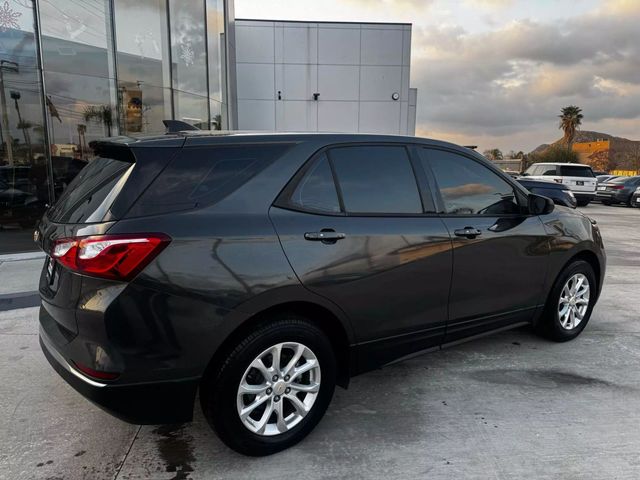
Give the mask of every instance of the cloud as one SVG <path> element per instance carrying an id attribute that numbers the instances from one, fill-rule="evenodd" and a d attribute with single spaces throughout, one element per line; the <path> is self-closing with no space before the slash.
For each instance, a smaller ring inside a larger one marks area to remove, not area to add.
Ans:
<path id="1" fill-rule="evenodd" d="M 464 3 L 471 7 L 475 7 L 484 9 L 488 9 L 492 10 L 505 8 L 513 6 L 513 0 L 465 0 Z"/>
<path id="2" fill-rule="evenodd" d="M 412 85 L 419 89 L 418 125 L 422 132 L 442 132 L 475 144 L 474 139 L 495 139 L 503 144 L 513 138 L 525 139 L 527 131 L 546 132 L 547 137 L 529 141 L 532 145 L 512 145 L 511 149 L 530 148 L 543 141 L 550 142 L 558 136 L 557 115 L 561 107 L 570 104 L 581 105 L 585 114 L 584 129 L 593 129 L 600 122 L 613 119 L 635 119 L 640 126 L 640 10 L 631 8 L 640 1 L 617 3 L 617 7 L 610 10 L 602 9 L 566 19 L 542 23 L 529 20 L 513 21 L 489 32 L 469 32 L 455 25 L 414 27 L 412 71 Z"/>

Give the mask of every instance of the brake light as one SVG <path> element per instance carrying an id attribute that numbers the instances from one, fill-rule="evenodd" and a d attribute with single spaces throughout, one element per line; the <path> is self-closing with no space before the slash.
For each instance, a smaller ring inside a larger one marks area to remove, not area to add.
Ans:
<path id="1" fill-rule="evenodd" d="M 167 235 L 158 233 L 151 234 L 127 235 L 99 235 L 95 236 L 60 239 L 56 240 L 51 251 L 51 256 L 64 266 L 81 274 L 103 278 L 126 281 L 131 279 L 136 275 L 147 265 L 168 245 L 171 240 Z"/>
<path id="2" fill-rule="evenodd" d="M 614 190 L 620 190 L 624 189 L 624 185 L 617 185 L 609 187 Z"/>

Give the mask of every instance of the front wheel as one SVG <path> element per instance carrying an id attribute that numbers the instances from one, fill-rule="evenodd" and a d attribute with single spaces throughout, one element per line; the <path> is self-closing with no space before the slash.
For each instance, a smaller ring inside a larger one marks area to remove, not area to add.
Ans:
<path id="1" fill-rule="evenodd" d="M 538 332 L 552 340 L 560 342 L 571 340 L 578 336 L 586 326 L 590 318 L 597 295 L 597 282 L 593 269 L 590 264 L 582 260 L 576 260 L 567 266 L 557 279 L 551 290 L 542 316 L 537 326 Z"/>
<path id="2" fill-rule="evenodd" d="M 336 362 L 332 346 L 325 334 L 317 327 L 306 319 L 295 316 L 284 316 L 276 319 L 254 331 L 232 349 L 220 366 L 210 375 L 206 376 L 201 387 L 201 400 L 204 413 L 208 421 L 225 444 L 240 453 L 255 456 L 269 455 L 287 448 L 299 442 L 314 428 L 324 415 L 333 395 L 336 377 Z"/>

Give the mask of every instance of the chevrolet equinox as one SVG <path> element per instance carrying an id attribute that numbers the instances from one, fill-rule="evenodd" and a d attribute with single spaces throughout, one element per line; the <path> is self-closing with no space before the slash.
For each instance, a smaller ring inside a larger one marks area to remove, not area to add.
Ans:
<path id="1" fill-rule="evenodd" d="M 185 422 L 192 418 L 197 392 L 206 420 L 229 447 L 247 455 L 268 455 L 298 443 L 318 424 L 331 401 L 335 385 L 347 387 L 350 377 L 415 354 L 490 332 L 530 324 L 549 339 L 561 342 L 575 338 L 585 328 L 602 287 L 606 259 L 600 231 L 590 218 L 528 191 L 472 150 L 439 141 L 411 137 L 351 134 L 261 134 L 183 132 L 143 138 L 115 137 L 93 144 L 98 157 L 82 170 L 40 222 L 33 238 L 47 254 L 40 281 L 40 343 L 53 368 L 81 394 L 119 418 L 139 424 Z"/>

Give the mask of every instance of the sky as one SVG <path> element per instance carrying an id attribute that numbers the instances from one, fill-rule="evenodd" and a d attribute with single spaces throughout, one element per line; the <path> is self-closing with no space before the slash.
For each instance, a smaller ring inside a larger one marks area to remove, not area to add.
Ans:
<path id="1" fill-rule="evenodd" d="M 236 18 L 295 20 L 412 22 L 411 86 L 418 88 L 416 135 L 440 139 L 466 145 L 478 145 L 480 150 L 497 147 L 504 151 L 530 151 L 542 143 L 550 143 L 561 137 L 557 116 L 563 106 L 576 105 L 582 108 L 584 116 L 582 128 L 640 141 L 640 0 L 235 0 Z"/>

